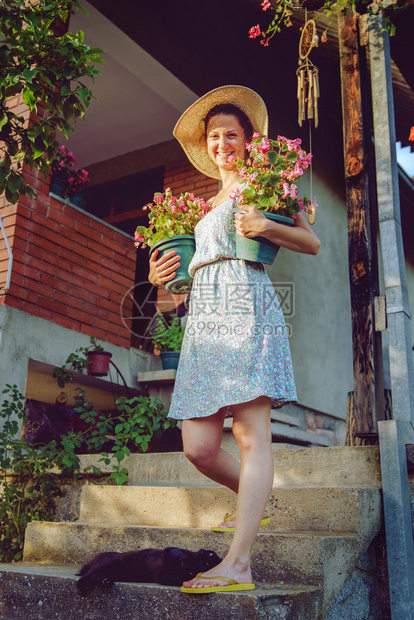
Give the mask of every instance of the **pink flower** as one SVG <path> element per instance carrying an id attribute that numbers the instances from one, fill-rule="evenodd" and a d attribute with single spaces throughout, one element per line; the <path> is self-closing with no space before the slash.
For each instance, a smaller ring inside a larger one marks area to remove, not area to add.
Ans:
<path id="1" fill-rule="evenodd" d="M 253 39 L 261 35 L 261 30 L 259 25 L 257 25 L 249 29 L 249 38 L 251 38 Z"/>
<path id="2" fill-rule="evenodd" d="M 262 4 L 261 2 L 262 10 L 265 11 L 270 8 L 271 8 L 271 4 L 270 4 L 269 0 L 263 0 Z"/>
<path id="3" fill-rule="evenodd" d="M 269 46 L 269 37 L 264 37 L 260 42 L 264 47 Z"/>

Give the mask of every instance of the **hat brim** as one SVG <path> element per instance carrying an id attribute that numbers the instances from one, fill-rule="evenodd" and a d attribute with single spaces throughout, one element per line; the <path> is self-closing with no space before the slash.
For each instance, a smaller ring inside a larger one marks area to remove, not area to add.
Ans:
<path id="1" fill-rule="evenodd" d="M 201 172 L 209 177 L 221 179 L 219 169 L 208 155 L 204 132 L 204 124 L 203 120 L 209 111 L 218 104 L 229 103 L 233 104 L 243 111 L 248 117 L 252 125 L 254 131 L 267 136 L 268 126 L 268 116 L 266 106 L 262 98 L 254 91 L 246 87 L 235 85 L 229 85 L 217 88 L 207 93 L 190 106 L 182 115 L 174 128 L 173 135 L 177 138 L 191 163 Z"/>

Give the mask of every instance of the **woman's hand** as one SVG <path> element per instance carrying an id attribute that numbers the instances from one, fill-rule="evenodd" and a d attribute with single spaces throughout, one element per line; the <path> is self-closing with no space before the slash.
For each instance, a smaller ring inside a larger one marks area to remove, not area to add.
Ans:
<path id="1" fill-rule="evenodd" d="M 173 279 L 176 274 L 176 270 L 180 265 L 180 256 L 173 250 L 164 255 L 163 257 L 157 260 L 158 250 L 156 249 L 151 255 L 149 263 L 149 273 L 148 278 L 151 283 L 157 287 L 165 286 L 165 283 Z"/>
<path id="2" fill-rule="evenodd" d="M 267 219 L 262 212 L 260 212 L 255 206 L 248 206 L 238 205 L 238 208 L 242 209 L 245 213 L 236 213 L 235 218 L 235 226 L 237 234 L 243 237 L 252 237 L 261 235 L 266 230 L 267 224 Z"/>
<path id="3" fill-rule="evenodd" d="M 266 218 L 263 212 L 258 211 L 254 206 L 248 206 L 238 205 L 239 208 L 243 209 L 244 213 L 236 213 L 235 218 L 235 224 L 236 232 L 242 236 L 247 237 L 262 236 L 274 243 L 290 250 L 302 253 L 315 255 L 319 252 L 320 242 L 310 227 L 302 213 L 297 214 L 294 220 L 294 226 L 286 226 Z"/>

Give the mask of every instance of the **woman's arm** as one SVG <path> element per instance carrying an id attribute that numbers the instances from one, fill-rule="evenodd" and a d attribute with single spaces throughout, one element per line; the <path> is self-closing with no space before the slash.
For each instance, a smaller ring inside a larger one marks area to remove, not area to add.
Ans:
<path id="1" fill-rule="evenodd" d="M 176 270 L 180 265 L 180 256 L 173 250 L 157 260 L 158 250 L 156 249 L 151 255 L 149 263 L 149 271 L 148 280 L 157 287 L 161 287 L 165 286 L 165 283 L 173 279 L 176 274 Z"/>
<path id="2" fill-rule="evenodd" d="M 303 214 L 299 213 L 295 218 L 293 227 L 283 225 L 266 218 L 264 214 L 252 206 L 237 205 L 246 212 L 244 214 L 237 213 L 235 217 L 235 222 L 236 232 L 242 236 L 248 237 L 261 236 L 266 238 L 274 243 L 293 251 L 301 253 L 316 255 L 320 247 L 320 242 L 311 229 Z"/>

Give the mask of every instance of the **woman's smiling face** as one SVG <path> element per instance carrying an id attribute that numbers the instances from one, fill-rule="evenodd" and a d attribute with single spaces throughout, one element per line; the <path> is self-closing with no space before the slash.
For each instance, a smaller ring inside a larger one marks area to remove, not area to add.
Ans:
<path id="1" fill-rule="evenodd" d="M 220 168 L 230 170 L 234 167 L 232 163 L 226 163 L 230 155 L 236 158 L 244 159 L 246 140 L 245 133 L 236 116 L 223 114 L 218 114 L 210 119 L 207 128 L 207 150 L 210 157 L 215 164 Z"/>

